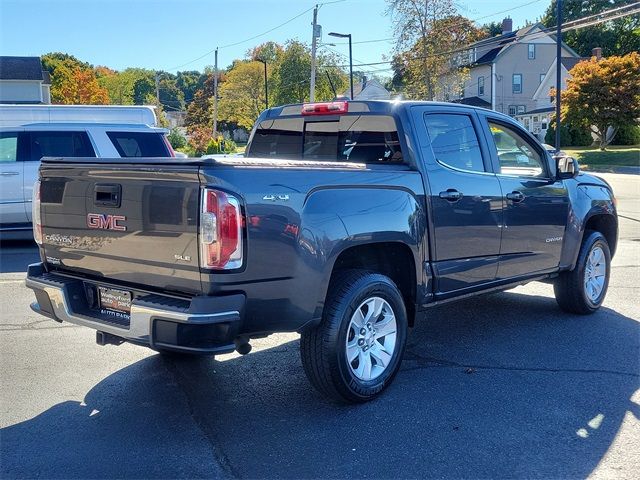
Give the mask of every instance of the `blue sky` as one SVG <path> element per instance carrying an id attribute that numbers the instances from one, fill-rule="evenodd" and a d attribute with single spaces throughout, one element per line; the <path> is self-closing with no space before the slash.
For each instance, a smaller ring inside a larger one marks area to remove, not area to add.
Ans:
<path id="1" fill-rule="evenodd" d="M 324 42 L 337 44 L 328 48 L 347 56 L 349 48 L 338 39 L 326 36 L 331 31 L 352 33 L 354 42 L 384 39 L 392 36 L 392 19 L 385 15 L 387 5 L 384 0 L 346 0 L 330 3 L 335 0 L 48 0 L 0 0 L 0 55 L 39 55 L 54 51 L 66 52 L 95 65 L 104 65 L 118 70 L 131 66 L 174 71 L 178 65 L 181 70 L 200 69 L 213 64 L 213 53 L 204 55 L 212 49 L 244 40 L 271 29 L 309 9 L 299 17 L 267 34 L 235 46 L 220 48 L 219 63 L 221 67 L 227 66 L 236 58 L 242 58 L 248 49 L 267 40 L 282 42 L 293 37 L 310 43 L 313 4 L 326 2 L 319 10 L 318 23 L 322 25 Z M 515 28 L 541 16 L 551 0 L 459 0 L 460 13 L 474 19 L 482 17 L 480 23 L 512 16 Z M 369 43 L 353 43 L 354 64 L 382 61 L 393 50 L 392 40 Z M 376 67 L 382 75 L 388 74 L 384 66 Z"/>

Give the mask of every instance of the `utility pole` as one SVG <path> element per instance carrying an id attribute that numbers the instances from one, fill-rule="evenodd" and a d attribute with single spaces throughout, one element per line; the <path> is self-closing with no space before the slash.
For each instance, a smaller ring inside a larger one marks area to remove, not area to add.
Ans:
<path id="1" fill-rule="evenodd" d="M 557 0 L 557 30 L 556 35 L 557 39 L 556 52 L 556 111 L 555 140 L 555 148 L 558 153 L 560 151 L 561 145 L 560 125 L 561 107 L 561 67 L 562 27 L 562 0 Z"/>
<path id="2" fill-rule="evenodd" d="M 215 49 L 214 72 L 214 91 L 213 114 L 213 134 L 214 138 L 217 138 L 217 127 L 218 93 L 218 48 Z"/>
<path id="3" fill-rule="evenodd" d="M 317 17 L 318 5 L 316 4 L 313 12 L 312 35 L 311 60 L 311 67 L 310 90 L 310 102 L 314 102 L 315 94 L 316 72 L 316 60 L 317 38 Z"/>
<path id="4" fill-rule="evenodd" d="M 155 74 L 155 83 L 156 103 L 156 107 L 160 107 L 159 87 L 159 74 L 157 71 Z"/>

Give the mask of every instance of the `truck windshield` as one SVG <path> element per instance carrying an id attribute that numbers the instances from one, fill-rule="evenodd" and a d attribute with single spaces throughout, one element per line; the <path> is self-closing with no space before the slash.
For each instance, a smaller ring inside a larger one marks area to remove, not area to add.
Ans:
<path id="1" fill-rule="evenodd" d="M 396 125 L 393 117 L 377 115 L 345 115 L 330 121 L 313 118 L 306 119 L 301 117 L 264 120 L 260 122 L 249 146 L 247 156 L 256 158 L 272 158 L 367 163 L 402 163 L 403 161 Z"/>

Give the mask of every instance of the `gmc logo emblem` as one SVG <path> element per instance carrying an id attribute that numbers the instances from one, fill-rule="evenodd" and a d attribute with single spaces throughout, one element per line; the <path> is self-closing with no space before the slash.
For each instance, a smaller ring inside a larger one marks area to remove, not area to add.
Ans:
<path id="1" fill-rule="evenodd" d="M 127 227 L 119 223 L 124 222 L 127 217 L 120 215 L 101 214 L 89 213 L 87 216 L 87 224 L 88 228 L 95 229 L 100 229 L 120 231 L 126 231 Z"/>

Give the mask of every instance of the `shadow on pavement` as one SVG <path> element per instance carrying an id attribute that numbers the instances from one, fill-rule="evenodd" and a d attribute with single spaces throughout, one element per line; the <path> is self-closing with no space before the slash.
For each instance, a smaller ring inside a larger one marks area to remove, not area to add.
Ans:
<path id="1" fill-rule="evenodd" d="M 0 273 L 26 272 L 27 266 L 31 263 L 39 262 L 40 258 L 36 244 L 32 241 L 6 241 L 0 241 Z"/>
<path id="2" fill-rule="evenodd" d="M 377 401 L 357 406 L 332 405 L 314 392 L 302 374 L 296 340 L 242 358 L 177 360 L 151 356 L 108 377 L 86 394 L 84 405 L 71 401 L 61 403 L 34 418 L 1 430 L 2 477 L 193 477 L 221 475 L 257 478 L 272 477 L 395 477 L 499 478 L 510 477 L 587 477 L 599 463 L 614 439 L 627 412 L 640 418 L 640 407 L 629 399 L 639 386 L 638 367 L 640 330 L 637 322 L 606 308 L 587 318 L 560 313 L 552 299 L 505 292 L 431 310 L 410 336 L 406 360 L 394 384 Z M 212 470 L 212 458 L 224 469 Z"/>

